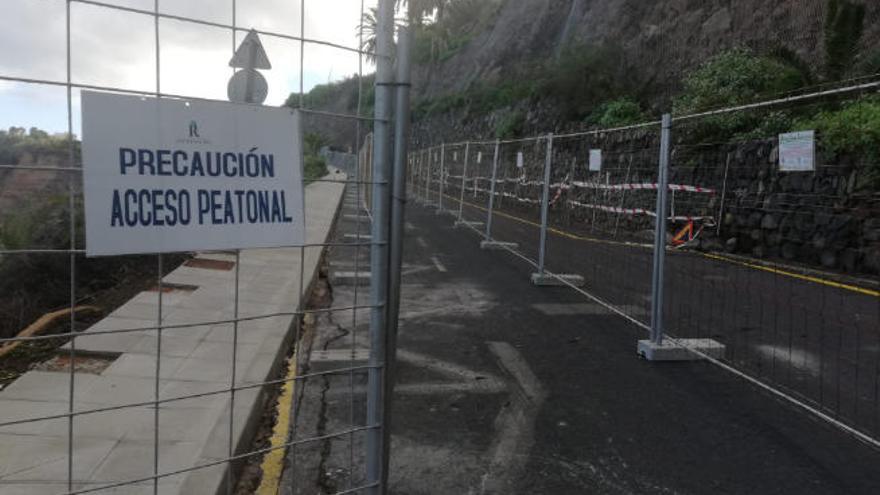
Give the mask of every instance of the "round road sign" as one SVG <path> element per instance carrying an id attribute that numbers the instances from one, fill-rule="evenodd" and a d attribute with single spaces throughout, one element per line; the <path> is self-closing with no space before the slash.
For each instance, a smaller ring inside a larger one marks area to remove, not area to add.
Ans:
<path id="1" fill-rule="evenodd" d="M 258 71 L 251 69 L 244 69 L 235 73 L 231 78 L 228 84 L 228 97 L 230 101 L 239 103 L 262 104 L 266 99 L 268 92 L 268 85 L 265 79 Z"/>

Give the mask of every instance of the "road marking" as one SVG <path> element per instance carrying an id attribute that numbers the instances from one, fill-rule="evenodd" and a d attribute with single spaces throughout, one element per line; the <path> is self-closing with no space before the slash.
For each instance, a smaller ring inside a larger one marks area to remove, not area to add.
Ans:
<path id="1" fill-rule="evenodd" d="M 342 236 L 345 238 L 350 239 L 367 240 L 371 240 L 371 235 L 369 234 L 353 234 L 347 233 Z"/>
<path id="2" fill-rule="evenodd" d="M 284 466 L 285 449 L 283 447 L 287 441 L 290 425 L 294 387 L 297 371 L 297 353 L 296 349 L 287 364 L 287 371 L 276 406 L 277 419 L 270 440 L 270 449 L 265 455 L 261 464 L 262 476 L 260 484 L 255 493 L 259 495 L 276 495 L 279 491 L 279 486 Z"/>
<path id="3" fill-rule="evenodd" d="M 880 291 L 865 288 L 848 284 L 841 283 L 813 276 L 796 273 L 768 266 L 765 266 L 733 259 L 723 256 L 707 253 L 699 253 L 704 257 L 711 259 L 725 262 L 775 274 L 841 289 L 854 292 L 873 297 L 880 297 Z"/>
<path id="4" fill-rule="evenodd" d="M 489 348 L 496 356 L 500 364 L 516 381 L 522 393 L 511 393 L 510 407 L 505 407 L 494 421 L 499 433 L 493 443 L 491 459 L 487 471 L 482 478 L 480 493 L 511 493 L 518 475 L 522 472 L 534 441 L 535 418 L 546 397 L 546 393 L 540 383 L 518 351 L 507 342 L 489 342 Z"/>
<path id="5" fill-rule="evenodd" d="M 445 266 L 441 263 L 437 256 L 432 256 L 431 259 L 435 266 L 438 271 L 442 273 L 446 273 L 448 271 Z"/>
<path id="6" fill-rule="evenodd" d="M 426 241 L 420 236 L 416 238 L 416 239 L 419 245 L 423 248 L 427 248 L 428 246 Z"/>
<path id="7" fill-rule="evenodd" d="M 545 304 L 532 304 L 532 308 L 548 316 L 562 316 L 585 315 L 608 315 L 608 310 L 598 304 L 592 303 L 584 303 L 554 304 L 549 303 Z"/>
<path id="8" fill-rule="evenodd" d="M 459 379 L 463 379 L 476 381 L 484 379 L 500 381 L 500 378 L 490 374 L 474 371 L 466 367 L 451 362 L 445 361 L 426 355 L 402 349 L 398 349 L 397 356 L 400 360 L 408 362 L 452 378 Z"/>
<path id="9" fill-rule="evenodd" d="M 880 298 L 880 291 L 865 288 L 850 284 L 845 284 L 814 276 L 800 274 L 768 266 L 764 266 L 710 253 L 696 252 L 687 252 L 711 259 L 771 273 L 849 291 Z M 582 236 L 548 226 L 547 231 L 556 235 L 574 240 L 594 243 L 651 249 L 654 247 L 649 244 L 615 241 Z M 537 228 L 541 228 L 541 224 L 495 210 L 493 214 L 519 222 Z M 487 211 L 486 208 L 467 202 L 463 204 L 482 211 Z M 459 198 L 448 197 L 459 202 Z"/>

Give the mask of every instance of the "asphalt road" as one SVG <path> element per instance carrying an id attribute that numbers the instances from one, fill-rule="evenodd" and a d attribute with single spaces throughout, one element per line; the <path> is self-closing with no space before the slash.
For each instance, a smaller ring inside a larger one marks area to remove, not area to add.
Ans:
<path id="1" fill-rule="evenodd" d="M 394 411 L 392 473 L 392 493 L 653 494 L 813 494 L 880 493 L 880 453 L 710 363 L 651 363 L 636 358 L 635 348 L 642 331 L 567 288 L 536 288 L 527 281 L 532 268 L 508 253 L 481 251 L 476 233 L 453 228 L 451 216 L 435 214 L 435 209 L 414 205 L 409 208 L 400 338 L 401 364 Z M 584 276 L 605 278 L 611 295 L 640 291 L 644 257 L 606 247 L 594 252 L 580 243 L 567 253 L 563 244 L 553 241 L 554 253 L 562 258 L 616 256 L 636 280 L 631 286 L 618 287 L 609 262 Z M 497 219 L 497 237 L 509 240 L 535 230 L 520 223 Z M 632 296 L 634 312 L 647 301 Z"/>
<path id="2" fill-rule="evenodd" d="M 667 257 L 665 323 L 670 334 L 679 337 L 713 338 L 727 346 L 725 361 L 749 374 L 786 391 L 876 438 L 880 438 L 880 297 L 707 257 L 694 252 L 670 252 Z M 564 234 L 550 232 L 547 243 L 547 269 L 556 273 L 573 273 L 586 277 L 586 290 L 642 322 L 649 322 L 650 308 L 651 249 L 603 240 L 600 235 L 563 227 Z M 534 260 L 538 258 L 539 230 L 537 224 L 537 207 L 517 208 L 508 200 L 494 217 L 492 235 L 496 240 L 518 242 L 521 253 Z M 467 199 L 463 213 L 466 220 L 485 221 L 485 196 Z M 457 191 L 452 190 L 444 200 L 448 208 L 458 211 Z M 521 278 L 527 277 L 529 269 L 523 265 Z"/>

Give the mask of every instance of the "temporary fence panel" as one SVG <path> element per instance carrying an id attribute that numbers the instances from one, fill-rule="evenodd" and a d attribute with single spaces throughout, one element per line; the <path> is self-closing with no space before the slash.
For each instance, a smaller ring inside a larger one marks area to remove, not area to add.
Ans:
<path id="1" fill-rule="evenodd" d="M 653 278 L 658 197 L 661 186 L 661 122 L 648 122 L 627 127 L 496 141 L 473 140 L 441 145 L 447 149 L 464 147 L 484 160 L 498 146 L 497 166 L 486 169 L 478 164 L 463 176 L 475 183 L 473 202 L 460 194 L 451 196 L 463 220 L 487 222 L 488 226 L 472 229 L 484 238 L 509 243 L 503 248 L 538 269 L 545 268 L 551 275 L 576 274 L 584 277 L 583 288 L 564 282 L 644 332 L 652 328 L 652 313 L 662 321 L 663 335 L 675 341 L 691 338 L 711 339 L 725 346 L 723 355 L 697 354 L 871 444 L 880 445 L 880 354 L 880 313 L 876 233 L 877 199 L 876 155 L 868 151 L 841 152 L 840 137 L 814 132 L 791 134 L 766 128 L 757 133 L 750 125 L 827 108 L 846 108 L 857 120 L 859 110 L 875 100 L 880 81 L 852 81 L 753 104 L 672 118 L 670 125 L 666 201 L 660 240 L 666 260 L 660 279 Z M 545 172 L 550 179 L 544 196 Z M 549 169 L 545 169 L 549 142 Z M 542 223 L 547 234 L 542 243 Z"/>
<path id="2" fill-rule="evenodd" d="M 357 208 L 349 210 L 367 225 L 379 193 L 388 202 L 388 174 L 377 181 L 376 168 L 390 169 L 390 163 L 374 164 L 376 147 L 365 132 L 378 123 L 389 140 L 390 114 L 364 115 L 362 97 L 350 112 L 332 113 L 311 109 L 305 91 L 305 68 L 329 56 L 349 57 L 357 62 L 359 94 L 364 91 L 364 56 L 378 58 L 378 65 L 390 68 L 392 1 L 380 0 L 380 53 L 366 52 L 360 44 L 308 36 L 306 19 L 315 15 L 302 0 L 286 11 L 291 29 L 273 30 L 264 11 L 232 0 L 230 12 L 184 15 L 174 2 L 147 2 L 143 8 L 89 0 L 47 2 L 41 15 L 64 28 L 57 38 L 66 65 L 53 73 L 14 71 L 0 74 L 0 81 L 21 91 L 54 92 L 62 103 L 56 111 L 68 123 L 65 136 L 42 141 L 46 147 L 12 163 L 0 163 L 0 176 L 28 187 L 17 192 L 4 190 L 0 200 L 0 217 L 5 235 L 17 220 L 28 217 L 40 235 L 5 236 L 0 245 L 0 268 L 7 284 L 3 286 L 4 320 L 15 323 L 0 334 L 1 363 L 11 347 L 44 352 L 58 387 L 47 406 L 0 414 L 0 442 L 8 453 L 21 447 L 11 439 L 23 430 L 45 438 L 44 447 L 23 448 L 39 457 L 39 463 L 0 479 L 0 491 L 76 494 L 145 489 L 164 494 L 187 489 L 198 475 L 200 490 L 216 485 L 229 494 L 236 490 L 237 477 L 244 463 L 303 445 L 325 442 L 347 442 L 353 452 L 347 478 L 339 483 L 339 493 L 379 492 L 385 481 L 381 471 L 366 468 L 381 461 L 382 444 L 365 446 L 364 438 L 381 436 L 382 415 L 370 414 L 355 386 L 371 374 L 370 384 L 381 383 L 384 363 L 375 346 L 369 363 L 344 365 L 321 371 L 303 372 L 303 355 L 295 352 L 290 373 L 254 374 L 244 366 L 259 350 L 263 364 L 284 361 L 283 347 L 257 350 L 253 335 L 273 331 L 298 348 L 303 317 L 329 313 L 352 317 L 353 329 L 365 311 L 388 318 L 383 297 L 376 298 L 376 289 L 356 294 L 352 305 L 311 308 L 304 302 L 314 279 L 304 266 L 316 266 L 327 248 L 353 253 L 353 259 L 389 244 L 382 229 L 382 237 L 314 242 L 265 250 L 258 260 L 246 251 L 87 259 L 84 252 L 81 147 L 74 134 L 81 117 L 79 103 L 82 90 L 197 101 L 213 101 L 213 92 L 189 89 L 170 74 L 199 78 L 216 67 L 206 67 L 182 47 L 195 35 L 224 65 L 253 27 L 274 60 L 296 60 L 299 94 L 288 101 L 303 114 L 306 132 L 330 124 L 351 129 L 354 149 L 363 142 L 354 173 L 344 179 L 331 175 L 314 179 L 313 184 L 341 184 L 357 195 Z M 296 414 L 291 434 L 256 448 L 247 435 L 263 401 L 285 384 L 296 390 L 332 374 L 350 376 L 350 424 L 317 434 L 296 429 Z M 219 282 L 210 295 L 220 308 L 215 312 L 188 312 L 177 305 L 188 298 L 206 300 L 212 284 L 189 287 L 170 283 L 166 275 L 183 263 L 194 270 L 204 265 L 232 272 L 219 278 L 229 283 L 227 295 Z M 97 79 L 80 70 L 105 62 L 87 50 L 89 37 L 98 38 L 102 46 L 132 50 L 129 58 L 151 77 L 133 82 L 112 71 Z M 114 391 L 104 390 L 106 402 L 89 402 L 108 380 L 96 380 L 91 365 L 115 356 L 140 362 L 150 372 L 137 379 L 122 379 Z M 104 304 L 122 304 L 107 294 L 126 293 L 125 282 L 148 290 L 130 292 L 143 312 L 139 319 L 108 318 L 93 326 L 86 307 L 96 296 Z M 218 422 L 211 432 L 210 459 L 185 441 L 193 432 L 172 429 L 176 418 L 197 418 L 203 427 Z M 62 304 L 44 294 L 64 288 L 63 311 L 51 314 L 52 321 L 63 318 L 63 327 L 45 335 L 15 333 L 30 321 Z M 273 295 L 247 291 L 256 279 L 276 281 L 292 305 L 278 309 L 265 304 Z M 105 27 L 122 26 L 143 43 L 121 48 L 118 28 L 84 32 L 97 22 Z M 98 286 L 118 272 L 133 275 L 111 290 Z M 105 442 L 119 426 L 127 438 L 136 433 L 138 442 Z M 257 271 L 262 263 L 294 263 L 297 273 L 287 273 L 289 266 Z M 370 6 L 361 2 L 355 19 L 363 42 L 363 15 Z M 223 360 L 224 367 L 198 368 L 198 359 Z M 219 417 L 200 416 L 203 403 L 222 404 L 213 410 Z M 368 397 L 372 413 L 381 409 L 382 395 Z M 387 224 L 388 208 L 379 208 L 376 223 Z M 373 279 L 387 278 L 387 270 L 373 265 Z M 198 357 L 181 352 L 189 343 L 202 354 Z M 98 471 L 94 456 L 107 443 Z M 83 350 L 106 348 L 110 354 L 86 354 Z M 118 346 L 124 341 L 140 347 L 127 351 Z M 193 63 L 178 63 L 182 49 Z M 211 346 L 201 346 L 209 334 L 215 339 Z M 385 332 L 373 323 L 370 335 Z M 150 272 L 151 284 L 137 277 Z M 112 472 L 110 465 L 129 466 Z M 6 310 L 19 316 L 7 320 Z M 352 338 L 352 353 L 360 345 Z M 307 213 L 318 207 L 306 204 Z"/>

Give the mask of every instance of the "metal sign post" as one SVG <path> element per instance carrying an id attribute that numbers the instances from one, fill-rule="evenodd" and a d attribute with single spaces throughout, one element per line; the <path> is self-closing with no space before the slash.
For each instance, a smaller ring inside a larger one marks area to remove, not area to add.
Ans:
<path id="1" fill-rule="evenodd" d="M 369 339 L 370 347 L 366 402 L 366 423 L 369 428 L 366 433 L 366 481 L 370 485 L 366 493 L 377 495 L 385 493 L 387 488 L 384 466 L 385 448 L 385 411 L 384 384 L 386 369 L 386 337 L 388 317 L 390 207 L 391 149 L 392 128 L 391 124 L 392 88 L 394 81 L 392 63 L 394 20 L 394 0 L 380 0 L 378 6 L 376 36 L 377 66 L 375 84 L 375 110 L 372 185 L 371 205 L 372 209 L 370 263 L 370 299 L 371 307 Z"/>
<path id="2" fill-rule="evenodd" d="M 394 140 L 394 169 L 392 177 L 391 229 L 390 233 L 389 300 L 388 330 L 386 337 L 386 359 L 384 393 L 385 406 L 383 476 L 386 491 L 389 468 L 393 397 L 396 373 L 396 358 L 403 250 L 405 209 L 407 201 L 406 180 L 406 161 L 410 130 L 410 95 L 411 49 L 412 31 L 406 27 L 400 27 L 398 34 L 397 79 L 396 94 Z"/>
<path id="3" fill-rule="evenodd" d="M 263 104 L 268 94 L 268 85 L 265 79 L 256 69 L 271 70 L 271 64 L 259 38 L 255 30 L 251 30 L 236 51 L 229 63 L 230 67 L 242 69 L 234 73 L 228 84 L 227 90 L 229 100 L 236 103 Z"/>

